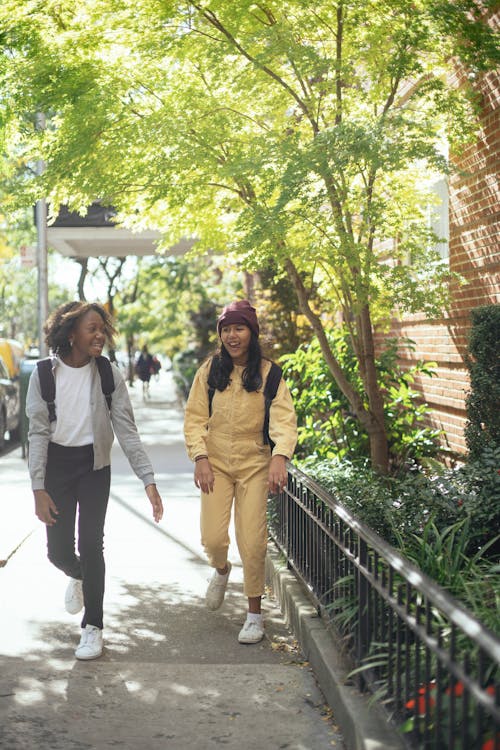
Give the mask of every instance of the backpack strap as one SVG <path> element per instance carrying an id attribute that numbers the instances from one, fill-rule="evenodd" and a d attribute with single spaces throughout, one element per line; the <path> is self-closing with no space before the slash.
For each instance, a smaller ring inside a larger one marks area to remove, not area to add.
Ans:
<path id="1" fill-rule="evenodd" d="M 276 395 L 282 376 L 282 369 L 276 363 L 272 362 L 271 367 L 268 373 L 265 384 L 263 393 L 265 402 L 265 411 L 263 427 L 263 434 L 264 444 L 269 444 L 273 448 L 274 444 L 269 435 L 269 429 L 270 407 L 272 402 Z M 215 391 L 215 387 L 209 386 L 208 391 L 209 417 L 212 415 L 212 403 Z M 211 362 L 210 368 L 207 380 L 210 380 L 214 366 L 214 357 Z"/>
<path id="2" fill-rule="evenodd" d="M 95 359 L 101 380 L 101 387 L 109 409 L 111 409 L 112 394 L 115 388 L 115 386 L 112 369 L 110 361 L 107 357 L 101 355 L 95 358 Z"/>
<path id="3" fill-rule="evenodd" d="M 274 448 L 274 444 L 269 435 L 270 406 L 277 393 L 278 388 L 282 377 L 282 369 L 277 364 L 273 362 L 269 371 L 264 388 L 265 410 L 263 432 L 264 444 L 268 444 L 271 446 L 271 450 Z"/>
<path id="4" fill-rule="evenodd" d="M 54 376 L 52 368 L 52 359 L 48 357 L 37 362 L 40 384 L 42 398 L 46 401 L 49 414 L 49 422 L 56 421 L 55 399 L 56 389 Z M 103 356 L 96 357 L 96 364 L 100 375 L 102 391 L 105 397 L 109 409 L 111 409 L 111 395 L 115 388 L 114 380 L 110 360 Z"/>
<path id="5" fill-rule="evenodd" d="M 49 422 L 53 422 L 56 420 L 55 405 L 55 381 L 52 368 L 52 360 L 50 357 L 41 360 L 37 362 L 37 366 L 39 377 L 42 398 L 46 401 L 49 415 Z"/>

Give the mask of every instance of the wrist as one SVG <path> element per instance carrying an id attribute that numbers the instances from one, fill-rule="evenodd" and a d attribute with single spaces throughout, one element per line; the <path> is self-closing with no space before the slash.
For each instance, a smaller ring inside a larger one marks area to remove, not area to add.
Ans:
<path id="1" fill-rule="evenodd" d="M 206 455 L 198 455 L 200 456 L 196 456 L 194 460 L 195 463 L 201 460 L 208 460 L 208 456 Z"/>

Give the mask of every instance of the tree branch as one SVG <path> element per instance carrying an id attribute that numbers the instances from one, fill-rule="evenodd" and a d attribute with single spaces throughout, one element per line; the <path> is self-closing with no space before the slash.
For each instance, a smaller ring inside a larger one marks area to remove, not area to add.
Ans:
<path id="1" fill-rule="evenodd" d="M 270 77 L 284 89 L 285 89 L 296 102 L 309 121 L 315 135 L 319 132 L 318 124 L 312 115 L 307 105 L 303 100 L 285 80 L 274 71 L 266 65 L 261 63 L 243 47 L 217 17 L 213 11 L 202 8 L 199 4 L 193 3 L 193 5 L 207 21 L 211 25 L 223 34 L 230 43 L 234 47 L 239 51 L 241 55 L 256 67 Z"/>
<path id="2" fill-rule="evenodd" d="M 301 310 L 308 320 L 319 341 L 321 349 L 330 370 L 343 394 L 345 395 L 359 420 L 367 429 L 371 426 L 372 420 L 370 413 L 366 410 L 359 394 L 346 377 L 340 364 L 333 354 L 320 318 L 311 308 L 309 302 L 306 290 L 297 269 L 290 258 L 286 258 L 285 267 L 297 294 Z"/>

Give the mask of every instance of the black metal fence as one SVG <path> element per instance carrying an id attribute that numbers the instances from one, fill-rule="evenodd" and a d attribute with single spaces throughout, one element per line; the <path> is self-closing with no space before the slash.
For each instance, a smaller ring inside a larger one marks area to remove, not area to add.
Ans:
<path id="1" fill-rule="evenodd" d="M 351 661 L 361 689 L 371 691 L 387 710 L 390 719 L 405 736 L 410 746 L 432 750 L 500 750 L 500 641 L 458 602 L 348 511 L 316 483 L 294 467 L 289 467 L 288 487 L 270 503 L 270 531 L 291 567 L 310 591 L 319 613 L 334 630 Z"/>

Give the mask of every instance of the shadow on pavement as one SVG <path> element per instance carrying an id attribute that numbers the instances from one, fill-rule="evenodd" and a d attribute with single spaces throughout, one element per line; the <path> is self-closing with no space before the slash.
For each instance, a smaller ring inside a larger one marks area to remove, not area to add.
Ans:
<path id="1" fill-rule="evenodd" d="M 242 646 L 235 641 L 241 621 L 240 602 L 229 600 L 218 613 L 208 613 L 200 599 L 186 594 L 180 586 L 123 585 L 122 603 L 108 614 L 105 654 L 95 662 L 75 662 L 72 653 L 77 641 L 74 628 L 68 624 L 41 626 L 39 634 L 46 646 L 31 652 L 26 658 L 3 658 L 0 703 L 0 746 L 5 749 L 78 750 L 117 747 L 141 750 L 150 748 L 197 749 L 224 747 L 245 750 L 276 748 L 304 750 L 332 747 L 335 735 L 333 726 L 318 720 L 318 709 L 328 719 L 320 692 L 315 687 L 308 669 L 290 643 L 289 651 L 280 647 L 289 636 L 281 623 L 270 619 L 266 640 L 257 646 Z M 273 650 L 272 639 L 281 645 Z"/>
<path id="2" fill-rule="evenodd" d="M 104 653 L 99 660 L 78 663 L 73 655 L 79 639 L 79 616 L 72 617 L 62 611 L 64 579 L 46 560 L 44 532 L 34 519 L 25 463 L 14 455 L 4 458 L 3 478 L 9 488 L 9 509 L 14 499 L 23 509 L 21 523 L 10 528 L 9 538 L 26 540 L 0 573 L 4 640 L 0 639 L 0 750 L 169 750 L 276 750 L 322 750 L 343 745 L 311 671 L 298 649 L 273 598 L 263 600 L 267 635 L 261 643 L 247 647 L 236 642 L 246 611 L 241 565 L 236 562 L 223 607 L 213 614 L 204 605 L 205 580 L 211 575 L 199 539 L 199 498 L 192 479 L 192 465 L 186 455 L 182 437 L 182 414 L 168 375 L 153 386 L 151 399 L 144 402 L 135 388 L 132 397 L 141 436 L 154 463 L 165 506 L 165 517 L 160 525 L 155 524 L 142 485 L 132 476 L 125 457 L 114 446 L 112 491 L 105 536 L 106 575 Z"/>

